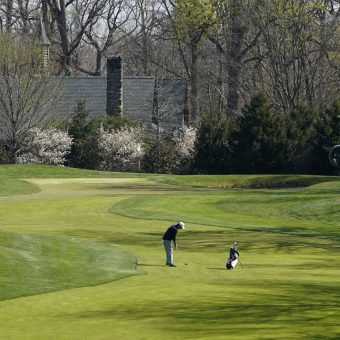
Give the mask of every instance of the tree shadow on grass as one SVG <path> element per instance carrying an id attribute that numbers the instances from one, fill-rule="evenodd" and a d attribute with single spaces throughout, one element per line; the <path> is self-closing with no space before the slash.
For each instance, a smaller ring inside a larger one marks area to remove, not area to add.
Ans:
<path id="1" fill-rule="evenodd" d="M 197 189 L 189 188 L 181 186 L 163 185 L 162 186 L 153 184 L 120 184 L 122 185 L 116 184 L 94 184 L 92 185 L 86 185 L 85 189 L 108 190 L 123 190 L 128 192 L 130 190 L 134 192 L 134 194 L 138 194 L 139 190 L 143 192 L 147 191 L 151 193 L 156 192 L 165 192 L 163 193 L 171 192 L 175 193 L 178 192 L 183 193 L 188 192 L 190 195 L 193 191 L 204 192 L 203 188 Z"/>
<path id="2" fill-rule="evenodd" d="M 202 251 L 212 253 L 228 252 L 231 244 L 236 240 L 239 242 L 241 252 L 252 250 L 264 251 L 270 253 L 289 250 L 299 252 L 299 248 L 303 247 L 317 249 L 321 249 L 338 253 L 338 242 L 336 237 L 331 238 L 322 234 L 309 234 L 305 235 L 289 233 L 288 226 L 286 231 L 284 227 L 278 232 L 256 228 L 252 230 L 237 230 L 225 229 L 210 231 L 185 231 L 178 236 L 178 240 L 181 244 L 181 249 L 188 252 L 193 252 Z M 105 243 L 116 244 L 135 245 L 138 238 L 138 245 L 157 248 L 161 247 L 161 240 L 164 230 L 157 232 L 139 232 L 134 238 L 122 231 L 113 231 L 93 229 L 68 229 L 60 231 L 62 234 L 73 237 L 92 240 Z"/>
<path id="3" fill-rule="evenodd" d="M 157 323 L 158 327 L 164 328 L 164 332 L 174 329 L 184 336 L 204 337 L 225 334 L 232 328 L 234 332 L 239 330 L 239 335 L 250 330 L 261 331 L 277 330 L 278 334 L 296 335 L 299 331 L 302 338 L 319 338 L 335 335 L 339 328 L 336 311 L 339 303 L 338 287 L 334 285 L 299 284 L 287 281 L 274 286 L 258 287 L 244 286 L 245 290 L 231 294 L 221 294 L 218 299 L 200 295 L 196 295 L 173 297 L 160 303 L 149 297 L 136 300 L 133 305 L 129 304 L 117 307 L 113 301 L 110 309 L 60 315 L 63 319 L 67 317 L 93 320 L 98 319 L 125 319 L 134 322 L 159 319 L 163 319 L 167 322 Z M 325 326 L 330 332 L 325 334 Z"/>

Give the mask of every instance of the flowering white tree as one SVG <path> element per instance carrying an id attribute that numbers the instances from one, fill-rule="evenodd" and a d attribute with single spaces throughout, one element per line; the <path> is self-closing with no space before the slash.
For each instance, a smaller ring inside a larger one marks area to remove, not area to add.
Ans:
<path id="1" fill-rule="evenodd" d="M 180 129 L 179 129 L 174 132 L 174 137 L 173 137 L 177 154 L 183 159 L 189 160 L 193 159 L 195 150 L 195 144 L 197 135 L 197 131 L 195 128 L 191 127 L 185 127 Z"/>
<path id="2" fill-rule="evenodd" d="M 71 149 L 72 139 L 66 132 L 53 128 L 42 130 L 38 128 L 34 128 L 29 131 L 24 145 L 17 160 L 20 163 L 49 164 L 47 165 L 63 165 L 66 157 Z"/>
<path id="3" fill-rule="evenodd" d="M 100 128 L 99 147 L 102 159 L 103 159 L 101 166 L 102 169 L 106 170 L 123 171 L 135 169 L 139 170 L 139 166 L 143 151 L 141 143 L 142 128 L 136 127 L 125 127 L 117 130 L 109 131 L 105 130 L 102 126 Z"/>

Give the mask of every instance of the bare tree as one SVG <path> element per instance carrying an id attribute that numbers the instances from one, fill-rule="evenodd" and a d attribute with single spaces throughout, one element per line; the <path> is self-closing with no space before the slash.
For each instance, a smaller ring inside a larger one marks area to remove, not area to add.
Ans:
<path id="1" fill-rule="evenodd" d="M 210 85 L 216 87 L 215 91 L 219 92 L 220 98 L 219 107 L 223 108 L 227 115 L 234 115 L 238 112 L 241 97 L 247 97 L 249 94 L 249 89 L 244 89 L 244 86 L 248 88 L 249 79 L 243 80 L 244 73 L 247 73 L 248 63 L 261 58 L 259 54 L 254 54 L 262 34 L 262 26 L 257 26 L 254 21 L 254 9 L 262 2 L 258 0 L 229 0 L 227 1 L 217 1 L 217 7 L 218 25 L 216 30 L 210 34 L 209 39 L 216 47 L 217 61 L 216 75 L 216 82 Z M 209 65 L 210 70 L 214 69 L 213 65 Z"/>
<path id="2" fill-rule="evenodd" d="M 46 6 L 50 9 L 52 20 L 56 22 L 59 39 L 55 41 L 52 39 L 53 43 L 59 43 L 61 52 L 59 55 L 59 60 L 61 67 L 61 72 L 67 75 L 72 74 L 72 58 L 81 43 L 86 31 L 93 22 L 96 21 L 104 9 L 106 4 L 106 0 L 100 0 L 96 1 L 90 0 L 70 0 L 66 2 L 63 0 L 42 0 L 43 12 L 46 12 Z"/>
<path id="3" fill-rule="evenodd" d="M 1 32 L 8 33 L 16 33 L 25 34 L 29 33 L 34 25 L 37 18 L 36 16 L 39 5 L 39 0 L 5 0 L 0 2 L 0 28 Z"/>
<path id="4" fill-rule="evenodd" d="M 202 42 L 207 38 L 207 34 L 211 28 L 215 25 L 214 1 L 199 2 L 194 0 L 174 2 L 170 0 L 163 0 L 163 5 L 165 9 L 172 27 L 173 33 L 173 38 L 177 42 L 177 46 L 189 84 L 190 92 L 189 97 L 191 121 L 194 123 L 198 121 L 200 113 L 199 102 L 200 89 L 199 84 L 199 74 L 198 65 Z"/>
<path id="5" fill-rule="evenodd" d="M 108 56 L 108 52 L 114 50 L 117 45 L 128 37 L 135 28 L 128 25 L 130 17 L 132 13 L 132 6 L 129 5 L 126 0 L 107 0 L 105 7 L 98 19 L 91 22 L 91 23 L 85 31 L 85 35 L 83 39 L 86 45 L 92 47 L 95 52 L 95 66 L 91 69 L 87 68 L 87 69 L 82 66 L 81 61 L 82 56 L 77 53 L 74 65 L 75 65 L 76 69 L 86 74 L 98 76 L 102 75 L 103 69 L 103 58 Z M 117 55 L 117 50 L 112 53 Z"/>
<path id="6" fill-rule="evenodd" d="M 157 35 L 160 31 L 160 22 L 163 14 L 161 4 L 159 0 L 135 0 L 134 3 L 130 24 L 133 29 L 132 34 L 129 35 L 126 43 L 126 47 L 124 52 L 125 58 L 129 64 L 128 67 L 131 73 L 141 75 L 150 76 L 154 74 L 154 63 L 155 57 L 159 52 L 155 44 Z"/>
<path id="7" fill-rule="evenodd" d="M 30 129 L 47 124 L 51 121 L 52 117 L 51 113 L 57 102 L 61 91 L 61 86 L 58 80 L 45 73 L 45 69 L 43 63 L 43 55 L 41 46 L 30 40 L 25 40 L 8 35 L 4 35 L 0 37 L 0 135 L 7 145 L 12 155 L 13 161 L 16 161 L 18 153 L 22 146 Z"/>
<path id="8" fill-rule="evenodd" d="M 294 2 L 275 0 L 267 4 L 266 8 L 262 7 L 257 16 L 263 21 L 259 24 L 263 26 L 263 38 L 260 49 L 265 50 L 266 57 L 261 61 L 260 76 L 258 84 L 280 111 L 298 107 L 302 104 L 313 107 L 325 104 L 330 96 L 334 96 L 338 90 L 333 84 L 339 84 L 339 66 L 332 62 L 332 55 L 335 51 L 339 51 L 339 22 L 337 17 L 328 17 L 334 9 L 334 3 L 326 1 L 321 11 L 319 4 L 308 0 L 302 0 L 298 2 Z"/>

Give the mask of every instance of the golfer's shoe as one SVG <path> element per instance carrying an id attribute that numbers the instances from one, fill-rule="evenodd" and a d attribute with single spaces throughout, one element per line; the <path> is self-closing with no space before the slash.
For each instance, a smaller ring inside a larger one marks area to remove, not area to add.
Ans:
<path id="1" fill-rule="evenodd" d="M 176 267 L 176 265 L 175 265 L 171 263 L 170 265 L 169 263 L 169 267 Z"/>

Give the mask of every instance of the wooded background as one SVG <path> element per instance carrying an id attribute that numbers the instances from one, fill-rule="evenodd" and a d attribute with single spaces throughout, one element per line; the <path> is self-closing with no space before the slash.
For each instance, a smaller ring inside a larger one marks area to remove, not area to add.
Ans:
<path id="1" fill-rule="evenodd" d="M 212 106 L 227 115 L 234 115 L 254 93 L 262 91 L 277 111 L 284 112 L 302 105 L 319 109 L 328 105 L 339 92 L 340 72 L 340 1 L 335 0 L 46 0 L 0 0 L 0 29 L 2 34 L 35 35 L 42 19 L 51 45 L 51 59 L 58 65 L 57 74 L 104 75 L 106 58 L 111 55 L 121 55 L 124 59 L 124 75 L 138 75 L 179 76 L 187 79 L 189 86 L 189 109 L 192 121 L 196 121 L 204 110 Z"/>

